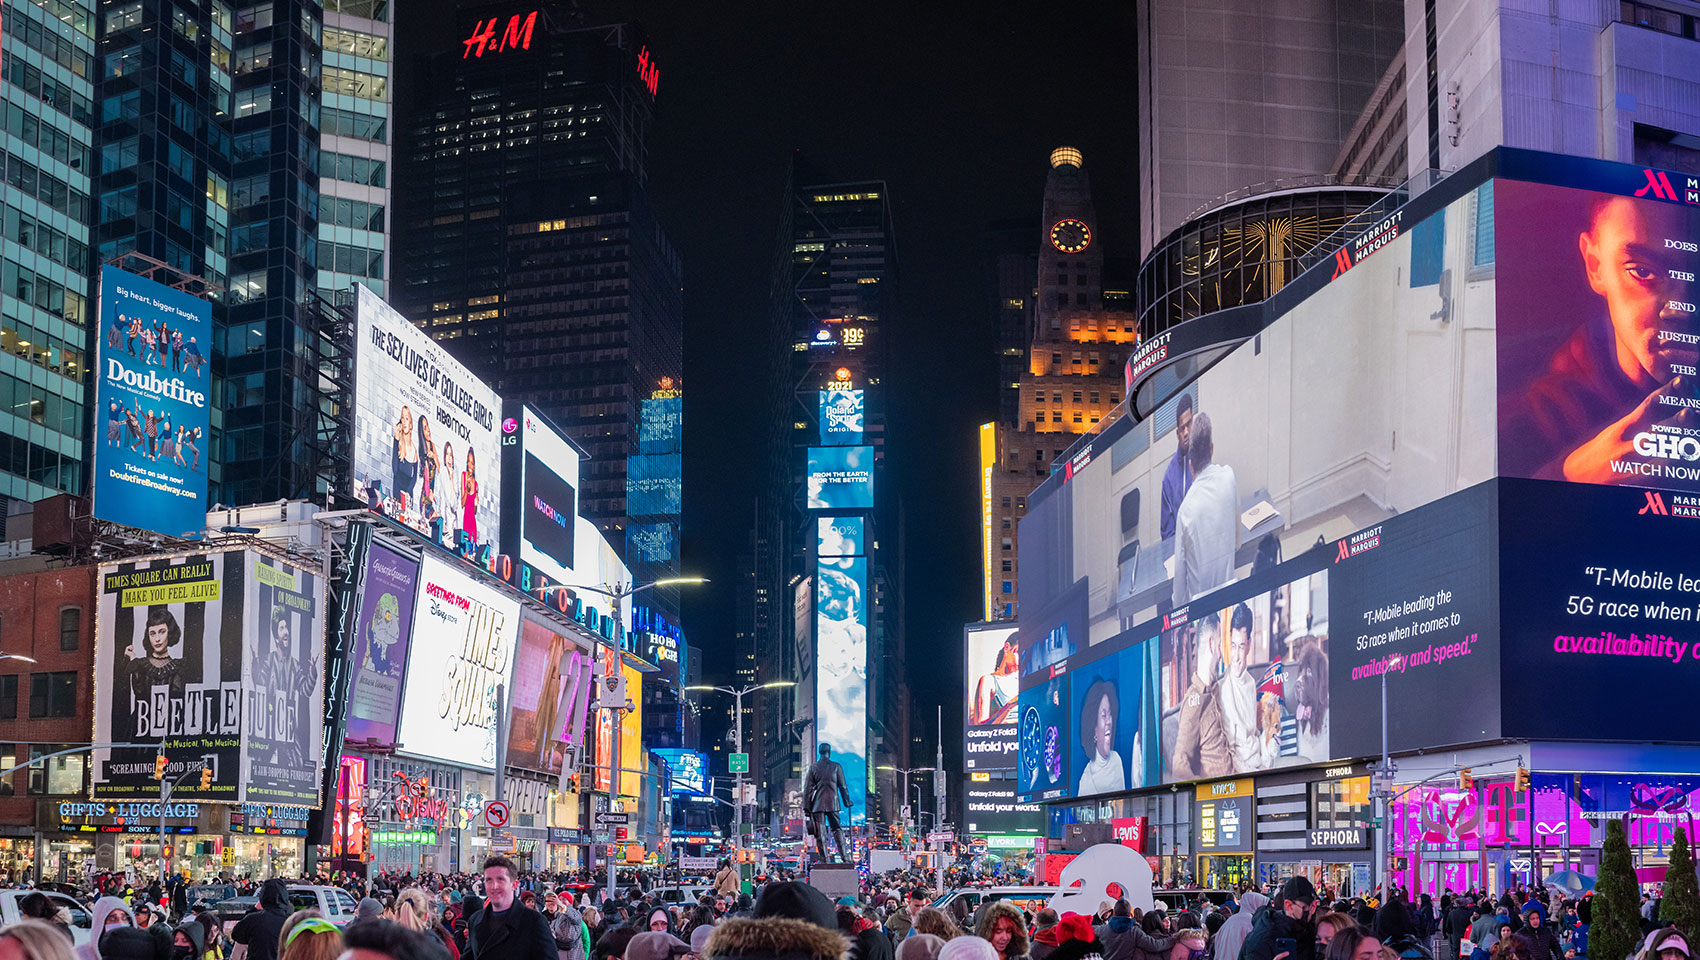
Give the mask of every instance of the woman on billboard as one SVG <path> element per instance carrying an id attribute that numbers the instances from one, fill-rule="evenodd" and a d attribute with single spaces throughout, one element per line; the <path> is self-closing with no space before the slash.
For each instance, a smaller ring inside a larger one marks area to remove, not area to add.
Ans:
<path id="1" fill-rule="evenodd" d="M 125 647 L 124 654 L 127 660 L 133 739 L 164 738 L 164 718 L 155 715 L 152 721 L 147 718 L 153 714 L 154 691 L 165 687 L 170 703 L 182 703 L 185 691 L 181 660 L 172 656 L 171 649 L 182 640 L 182 630 L 174 614 L 165 605 L 154 605 L 149 608 L 143 635 L 142 655 L 138 657 L 133 647 Z"/>
<path id="2" fill-rule="evenodd" d="M 1107 678 L 1100 678 L 1090 686 L 1083 701 L 1079 729 L 1089 737 L 1081 745 L 1089 758 L 1081 774 L 1076 796 L 1086 796 L 1128 790 L 1125 763 L 1114 747 L 1120 704 L 1115 684 Z"/>
<path id="3" fill-rule="evenodd" d="M 402 513 L 406 513 L 407 495 L 411 489 L 417 466 L 417 455 L 410 407 L 404 404 L 401 409 L 398 420 L 394 427 L 394 444 L 392 452 L 392 495 Z"/>
<path id="4" fill-rule="evenodd" d="M 992 670 L 975 681 L 971 723 L 977 725 L 1006 723 L 1017 702 L 1019 679 L 1019 660 L 1015 634 L 1004 640 Z"/>
<path id="5" fill-rule="evenodd" d="M 418 420 L 419 428 L 421 480 L 419 497 L 421 518 L 424 528 L 435 537 L 441 537 L 437 523 L 440 519 L 436 496 L 436 486 L 439 467 L 436 448 L 431 436 L 428 417 L 421 415 Z"/>
<path id="6" fill-rule="evenodd" d="M 477 509 L 478 487 L 474 449 L 469 445 L 465 453 L 465 467 L 461 481 L 461 492 L 463 508 L 463 517 L 462 528 L 468 540 L 474 543 L 478 543 L 478 534 L 476 513 Z"/>

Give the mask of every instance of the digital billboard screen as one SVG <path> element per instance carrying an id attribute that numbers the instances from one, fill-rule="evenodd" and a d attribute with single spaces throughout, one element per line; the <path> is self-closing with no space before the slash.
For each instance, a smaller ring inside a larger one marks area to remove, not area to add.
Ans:
<path id="1" fill-rule="evenodd" d="M 865 555 L 864 541 L 865 519 L 859 516 L 846 517 L 817 517 L 816 556 L 820 558 L 839 558 Z"/>
<path id="2" fill-rule="evenodd" d="M 495 686 L 509 682 L 520 625 L 520 601 L 428 554 L 421 563 L 407 673 L 408 687 L 403 700 L 396 752 L 490 771 L 496 762 Z"/>
<path id="3" fill-rule="evenodd" d="M 466 556 L 497 551 L 501 481 L 501 403 L 494 391 L 433 340 L 366 287 L 357 285 L 356 403 L 352 479 L 354 495 L 369 507 Z"/>
<path id="4" fill-rule="evenodd" d="M 1495 180 L 1496 235 L 1499 248 L 1518 252 L 1498 262 L 1500 360 L 1498 378 L 1501 473 L 1507 476 L 1696 491 L 1700 489 L 1700 334 L 1695 276 L 1700 273 L 1700 209 L 1650 196 L 1620 196 L 1573 188 Z"/>
<path id="5" fill-rule="evenodd" d="M 849 822 L 865 823 L 867 787 L 868 611 L 868 570 L 865 558 L 818 560 L 815 593 L 815 707 L 817 744 L 830 744 L 835 761 L 841 763 L 853 806 Z"/>
<path id="6" fill-rule="evenodd" d="M 864 391 L 859 389 L 839 388 L 819 390 L 819 408 L 820 438 L 823 446 L 859 445 L 863 443 L 864 431 Z"/>
<path id="7" fill-rule="evenodd" d="M 965 829 L 967 833 L 984 836 L 1042 835 L 1045 829 L 1046 819 L 1044 808 L 1036 804 L 1021 803 L 1016 796 L 1015 781 L 1006 779 L 996 779 L 988 781 L 963 781 L 962 787 L 965 809 Z"/>
<path id="8" fill-rule="evenodd" d="M 678 748 L 659 748 L 651 751 L 663 758 L 669 766 L 671 777 L 671 793 L 705 794 L 708 788 L 708 761 L 706 755 L 700 752 Z"/>
<path id="9" fill-rule="evenodd" d="M 572 731 L 583 729 L 583 723 L 571 713 L 588 700 L 590 653 L 548 625 L 526 616 L 522 622 L 511 686 L 508 691 L 509 725 L 507 765 L 559 775 L 567 746 L 572 744 Z"/>
<path id="10" fill-rule="evenodd" d="M 511 489 L 504 498 L 503 550 L 556 584 L 574 581 L 576 523 L 581 460 L 579 451 L 535 409 L 521 404 L 510 404 L 502 425 L 505 477 Z"/>
<path id="11" fill-rule="evenodd" d="M 1017 706 L 1020 678 L 1015 637 L 1016 629 L 1013 625 L 968 626 L 965 630 L 967 680 L 966 695 L 965 768 L 971 770 L 1014 770 L 1016 766 Z"/>
<path id="12" fill-rule="evenodd" d="M 369 545 L 366 569 L 362 584 L 353 655 L 353 676 L 349 694 L 346 739 L 388 745 L 394 743 L 411 634 L 419 568 L 418 562 L 375 542 Z"/>
<path id="13" fill-rule="evenodd" d="M 106 426 L 104 442 L 96 448 L 91 510 L 98 519 L 187 539 L 199 539 L 207 525 L 207 436 L 210 425 L 211 304 L 206 300 L 110 266 L 100 268 L 100 322 L 103 332 L 97 343 L 95 404 Z"/>
<path id="14" fill-rule="evenodd" d="M 811 447 L 808 451 L 807 488 L 807 507 L 811 509 L 872 509 L 874 493 L 874 448 L 870 446 L 845 446 L 841 447 Z"/>
<path id="15" fill-rule="evenodd" d="M 93 795 L 97 800 L 158 796 L 158 783 L 152 777 L 155 753 L 167 755 L 169 776 L 204 767 L 214 771 L 210 789 L 201 791 L 199 776 L 187 778 L 174 790 L 184 801 L 275 802 L 318 807 L 323 713 L 323 584 L 314 572 L 253 551 L 239 550 L 133 560 L 101 565 L 95 667 L 94 729 L 99 742 L 153 744 L 142 748 L 105 748 L 94 751 Z"/>
<path id="16" fill-rule="evenodd" d="M 1158 783 L 1213 779 L 1373 753 L 1380 749 L 1378 726 L 1334 720 L 1379 715 L 1380 679 L 1386 671 L 1394 749 L 1497 737 L 1501 642 L 1496 626 L 1494 477 L 1499 449 L 1493 403 L 1497 361 L 1493 183 L 1487 183 L 1411 222 L 1284 312 L 1144 418 L 1116 423 L 1072 454 L 1071 465 L 1032 494 L 1021 529 L 1022 600 L 1017 792 L 1029 800 L 1104 795 Z"/>

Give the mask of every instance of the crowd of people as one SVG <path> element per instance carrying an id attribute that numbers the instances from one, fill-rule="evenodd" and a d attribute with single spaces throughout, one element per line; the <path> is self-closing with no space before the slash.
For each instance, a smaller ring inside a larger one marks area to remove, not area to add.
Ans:
<path id="1" fill-rule="evenodd" d="M 1140 910 L 1126 900 L 1104 901 L 1093 916 L 1044 908 L 1031 915 L 1010 899 L 987 899 L 971 911 L 969 897 L 950 897 L 942 910 L 919 874 L 897 873 L 865 879 L 858 894 L 832 902 L 816 888 L 782 873 L 758 879 L 759 893 L 752 899 L 735 869 L 724 863 L 698 900 L 678 902 L 663 894 L 669 887 L 642 871 L 617 895 L 588 884 L 589 876 L 520 872 L 507 857 L 488 857 L 479 875 L 378 872 L 369 878 L 327 877 L 359 897 L 353 921 L 339 926 L 316 909 L 292 909 L 288 883 L 277 878 L 258 884 L 255 908 L 234 922 L 184 902 L 182 885 L 133 889 L 117 877 L 99 877 L 90 940 L 74 949 L 68 914 L 43 893 L 28 894 L 19 903 L 24 919 L 0 929 L 0 960 L 1572 960 L 1586 953 L 1591 903 L 1518 887 L 1496 899 L 1471 892 L 1413 899 L 1395 886 L 1386 898 L 1338 898 L 1301 876 L 1288 879 L 1276 892 L 1250 886 L 1221 904 L 1201 896 L 1181 909 Z M 1645 938 L 1634 960 L 1693 960 L 1684 933 L 1658 922 L 1658 901 L 1649 898 L 1643 913 Z"/>

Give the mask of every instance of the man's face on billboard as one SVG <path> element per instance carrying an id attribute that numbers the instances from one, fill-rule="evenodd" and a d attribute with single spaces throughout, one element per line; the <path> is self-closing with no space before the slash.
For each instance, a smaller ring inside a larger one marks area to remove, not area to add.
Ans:
<path id="1" fill-rule="evenodd" d="M 1190 432 L 1193 416 L 1193 412 L 1190 408 L 1178 412 L 1176 423 L 1176 433 L 1179 450 L 1184 458 L 1189 450 Z"/>
<path id="2" fill-rule="evenodd" d="M 1671 270 L 1695 270 L 1694 256 L 1666 248 L 1666 239 L 1688 239 L 1681 209 L 1624 198 L 1614 198 L 1598 209 L 1587 232 L 1579 237 L 1579 247 L 1591 288 L 1604 299 L 1615 334 L 1619 364 L 1624 373 L 1639 384 L 1667 383 L 1675 374 L 1670 363 L 1695 364 L 1697 354 L 1692 346 L 1669 341 L 1660 343 L 1660 330 L 1692 332 L 1690 315 L 1672 309 L 1670 304 L 1678 298 L 1680 283 L 1671 277 Z"/>
<path id="3" fill-rule="evenodd" d="M 1247 656 L 1249 645 L 1249 632 L 1244 630 L 1230 630 L 1229 663 L 1231 672 L 1237 677 L 1244 674 L 1247 666 Z"/>
<path id="4" fill-rule="evenodd" d="M 1213 631 L 1201 630 L 1196 634 L 1197 671 L 1199 679 L 1207 683 L 1215 678 L 1219 662 L 1218 638 Z"/>

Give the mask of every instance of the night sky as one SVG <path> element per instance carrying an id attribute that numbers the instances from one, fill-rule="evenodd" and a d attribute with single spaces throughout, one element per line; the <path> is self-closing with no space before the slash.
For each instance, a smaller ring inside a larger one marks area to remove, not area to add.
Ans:
<path id="1" fill-rule="evenodd" d="M 900 277 L 897 320 L 886 328 L 891 354 L 887 483 L 895 485 L 907 511 L 907 630 L 917 718 L 931 728 L 934 703 L 944 703 L 946 730 L 961 726 L 961 625 L 979 617 L 977 424 L 997 417 L 997 379 L 987 225 L 1026 218 L 1037 227 L 1049 151 L 1062 143 L 1080 147 L 1093 183 L 1102 242 L 1112 258 L 1137 257 L 1134 17 L 1132 3 L 1036 4 L 718 2 L 585 0 L 592 22 L 641 22 L 661 73 L 649 158 L 651 196 L 684 260 L 686 283 L 684 570 L 715 582 L 683 591 L 686 634 L 705 654 L 705 680 L 726 682 L 735 608 L 736 558 L 748 542 L 763 441 L 768 293 L 787 164 L 794 149 L 835 180 L 884 179 L 893 202 Z M 403 56 L 422 45 L 404 25 L 399 44 Z M 448 0 L 428 0 L 411 9 L 452 9 Z"/>

